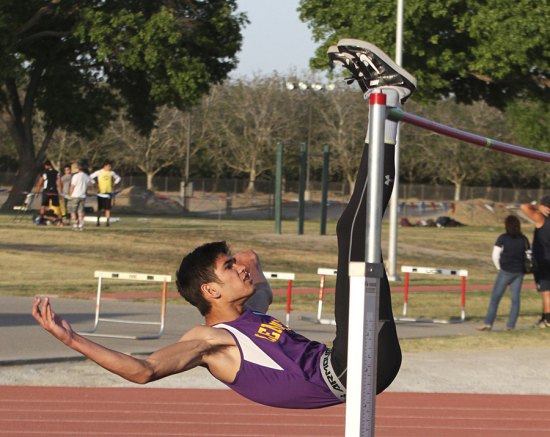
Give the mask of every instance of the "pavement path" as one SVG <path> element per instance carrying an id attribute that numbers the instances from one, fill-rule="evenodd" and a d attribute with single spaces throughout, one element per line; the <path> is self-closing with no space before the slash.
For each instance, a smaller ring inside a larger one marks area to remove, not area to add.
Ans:
<path id="1" fill-rule="evenodd" d="M 426 352 L 404 353 L 402 369 L 389 391 L 479 393 L 539 394 L 550 395 L 550 342 L 548 349 L 528 349 L 524 348 L 504 350 L 444 352 Z M 30 314 L 32 300 L 27 297 L 0 296 L 0 325 L 2 332 L 0 339 L 0 385 L 92 386 L 109 387 L 135 386 L 91 363 L 41 330 Z M 146 354 L 178 340 L 181 335 L 191 327 L 202 322 L 200 315 L 195 309 L 187 305 L 169 305 L 167 309 L 166 328 L 161 338 L 154 340 L 135 340 L 99 337 L 93 339 L 106 346 L 131 354 Z M 471 322 L 448 324 L 397 322 L 398 337 L 405 338 L 467 335 L 475 332 L 475 325 Z M 90 330 L 94 323 L 95 301 L 87 300 L 54 298 L 53 303 L 55 311 L 72 323 L 74 329 L 81 332 Z M 159 306 L 153 304 L 104 300 L 101 316 L 125 319 L 155 321 L 159 319 Z M 223 388 L 222 384 L 215 380 L 202 368 L 148 385 L 154 387 L 204 388 Z M 290 327 L 312 339 L 323 342 L 331 342 L 335 326 L 314 324 L 300 319 L 314 314 L 296 312 L 291 314 Z M 154 333 L 159 327 L 105 323 L 98 326 L 99 333 L 145 334 Z M 284 311 L 274 311 L 273 316 L 285 320 Z"/>

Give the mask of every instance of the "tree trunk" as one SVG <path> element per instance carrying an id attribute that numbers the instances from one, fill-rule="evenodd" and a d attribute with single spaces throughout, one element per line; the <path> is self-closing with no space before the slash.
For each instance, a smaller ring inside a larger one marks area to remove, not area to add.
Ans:
<path id="1" fill-rule="evenodd" d="M 40 167 L 45 159 L 47 148 L 57 127 L 51 125 L 47 128 L 40 146 L 36 152 L 33 135 L 33 104 L 43 70 L 37 67 L 32 74 L 22 104 L 19 98 L 16 81 L 11 78 L 6 79 L 5 85 L 8 92 L 9 110 L 5 107 L 0 107 L 2 111 L 0 115 L 8 130 L 16 146 L 19 159 L 19 168 L 16 179 L 8 198 L 0 209 L 4 211 L 12 211 L 14 206 L 21 204 L 27 193 L 31 191 L 36 180 Z"/>
<path id="2" fill-rule="evenodd" d="M 154 187 L 153 180 L 155 173 L 151 172 L 147 172 L 146 175 L 147 190 L 154 191 Z"/>
<path id="3" fill-rule="evenodd" d="M 13 207 L 22 204 L 26 196 L 32 189 L 37 178 L 39 167 L 33 158 L 33 160 L 19 160 L 19 167 L 14 184 L 7 199 L 0 209 L 3 211 L 13 211 Z"/>
<path id="4" fill-rule="evenodd" d="M 255 186 L 256 172 L 255 168 L 252 167 L 249 174 L 249 179 L 248 184 L 246 189 L 246 193 L 251 194 L 255 192 Z"/>
<path id="5" fill-rule="evenodd" d="M 461 183 L 459 182 L 455 182 L 454 184 L 455 188 L 454 195 L 454 201 L 460 201 L 461 199 Z"/>
<path id="6" fill-rule="evenodd" d="M 14 206 L 21 205 L 26 195 L 32 190 L 38 174 L 41 162 L 39 162 L 34 152 L 34 144 L 32 138 L 25 138 L 24 129 L 15 129 L 15 123 L 6 123 L 11 136 L 16 145 L 19 158 L 19 167 L 14 184 L 7 199 L 0 209 L 3 211 L 12 211 Z"/>

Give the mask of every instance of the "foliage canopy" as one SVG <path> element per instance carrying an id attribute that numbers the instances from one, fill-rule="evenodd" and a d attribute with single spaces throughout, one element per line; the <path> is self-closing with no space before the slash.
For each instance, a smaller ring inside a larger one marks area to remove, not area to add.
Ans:
<path id="1" fill-rule="evenodd" d="M 21 192 L 30 189 L 32 175 L 43 160 L 49 143 L 55 130 L 61 128 L 89 137 L 101 132 L 121 108 L 129 118 L 144 135 L 154 127 L 158 107 L 164 105 L 187 108 L 195 104 L 211 85 L 223 81 L 236 64 L 236 55 L 241 45 L 241 28 L 246 22 L 246 17 L 236 12 L 236 2 L 232 0 L 166 0 L 153 2 L 146 0 L 5 0 L 0 3 L 0 113 L 17 147 L 20 163 L 20 182 L 13 190 Z M 36 149 L 33 129 L 43 129 L 44 138 Z M 42 119 L 40 124 L 36 123 L 38 113 Z"/>
<path id="2" fill-rule="evenodd" d="M 419 81 L 419 96 L 436 100 L 442 96 L 455 96 L 458 102 L 467 103 L 480 100 L 501 108 L 516 98 L 531 96 L 542 101 L 550 96 L 550 52 L 547 47 L 550 36 L 550 6 L 546 0 L 407 0 L 404 5 L 403 64 Z M 309 23 L 316 40 L 321 43 L 311 64 L 317 68 L 327 68 L 326 48 L 343 37 L 363 39 L 373 42 L 388 53 L 395 53 L 396 1 L 392 0 L 365 1 L 360 3 L 350 0 L 301 0 L 299 8 L 301 19 Z"/>

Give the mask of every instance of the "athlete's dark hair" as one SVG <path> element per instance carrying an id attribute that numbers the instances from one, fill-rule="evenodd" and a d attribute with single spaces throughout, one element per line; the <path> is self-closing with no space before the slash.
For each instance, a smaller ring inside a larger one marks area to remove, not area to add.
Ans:
<path id="1" fill-rule="evenodd" d="M 514 215 L 510 215 L 506 217 L 505 221 L 505 225 L 506 233 L 515 238 L 522 236 L 520 220 Z"/>
<path id="2" fill-rule="evenodd" d="M 221 282 L 215 273 L 215 261 L 221 255 L 229 255 L 230 251 L 229 247 L 225 241 L 208 243 L 198 247 L 184 257 L 176 274 L 176 283 L 178 291 L 187 301 L 198 309 L 203 316 L 210 312 L 211 305 L 204 297 L 201 290 L 201 285 L 210 282 Z"/>

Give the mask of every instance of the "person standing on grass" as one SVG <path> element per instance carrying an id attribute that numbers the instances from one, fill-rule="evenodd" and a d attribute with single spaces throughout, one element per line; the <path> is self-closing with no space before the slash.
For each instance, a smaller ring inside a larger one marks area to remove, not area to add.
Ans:
<path id="1" fill-rule="evenodd" d="M 524 269 L 525 251 L 529 244 L 528 239 L 521 233 L 521 225 L 519 220 L 515 215 L 510 215 L 506 217 L 504 224 L 506 232 L 500 235 L 497 239 L 493 248 L 492 259 L 498 273 L 493 286 L 491 297 L 484 324 L 477 329 L 485 332 L 492 329 L 500 301 L 507 287 L 510 286 L 511 306 L 506 327 L 507 331 L 515 328 L 520 309 L 520 295 L 524 274 Z"/>
<path id="2" fill-rule="evenodd" d="M 70 213 L 73 230 L 77 230 L 82 231 L 84 226 L 85 208 L 85 204 L 87 193 L 87 189 L 90 182 L 89 175 L 84 170 L 84 165 L 80 162 L 76 164 L 76 172 L 72 175 L 70 187 L 69 191 L 68 210 Z"/>
<path id="3" fill-rule="evenodd" d="M 45 216 L 46 210 L 53 208 L 60 208 L 60 203 L 59 198 L 62 190 L 61 179 L 58 171 L 52 165 L 51 161 L 46 160 L 43 165 L 43 172 L 39 175 L 38 184 L 39 189 L 42 189 L 42 197 L 38 223 L 41 224 L 45 224 Z M 59 225 L 63 225 L 62 218 L 58 223 Z"/>
<path id="4" fill-rule="evenodd" d="M 101 211 L 105 211 L 106 227 L 110 226 L 110 219 L 112 207 L 112 200 L 114 196 L 114 186 L 120 183 L 121 179 L 119 175 L 112 170 L 112 163 L 109 161 L 104 161 L 102 169 L 98 170 L 90 175 L 91 180 L 95 182 L 97 179 L 97 226 L 100 226 Z"/>
<path id="5" fill-rule="evenodd" d="M 521 210 L 534 222 L 535 228 L 532 249 L 533 253 L 533 257 L 536 262 L 537 268 L 534 273 L 534 277 L 537 289 L 541 296 L 543 308 L 541 318 L 535 325 L 540 328 L 546 328 L 550 327 L 550 195 L 546 195 L 536 204 L 521 204 Z"/>
<path id="6" fill-rule="evenodd" d="M 68 218 L 71 218 L 67 207 L 69 196 L 71 181 L 72 178 L 71 167 L 70 165 L 65 165 L 63 171 L 63 176 L 61 176 L 62 193 L 62 197 L 63 207 L 62 214 Z"/>
<path id="7" fill-rule="evenodd" d="M 144 360 L 109 349 L 75 333 L 69 323 L 54 313 L 49 298 L 34 298 L 32 313 L 42 328 L 67 345 L 108 370 L 136 383 L 146 383 L 200 366 L 206 367 L 214 377 L 245 397 L 256 402 L 274 407 L 307 409 L 325 407 L 345 402 L 347 380 L 349 300 L 350 289 L 349 266 L 350 261 L 365 262 L 368 148 L 365 144 L 353 193 L 337 224 L 338 258 L 335 299 L 336 334 L 331 348 L 300 335 L 266 313 L 272 299 L 272 291 L 265 277 L 257 254 L 250 250 L 232 254 L 227 244 L 221 241 L 204 244 L 184 257 L 176 274 L 178 291 L 189 302 L 197 308 L 204 317 L 205 324 L 197 326 L 182 336 L 179 342 L 158 350 Z M 372 84 L 387 97 L 389 106 L 398 106 L 416 89 L 416 80 L 373 45 L 355 40 L 342 40 L 340 46 L 330 48 L 333 61 L 349 62 L 347 66 L 358 80 L 367 97 L 372 90 Z M 376 393 L 384 391 L 397 375 L 401 364 L 401 352 L 392 311 L 388 278 L 385 273 L 380 282 L 379 318 Z M 386 120 L 384 139 L 383 186 L 381 215 L 386 208 L 392 193 L 395 174 L 394 158 L 397 123 Z"/>

